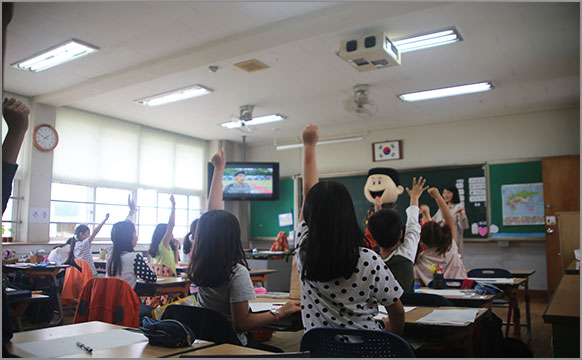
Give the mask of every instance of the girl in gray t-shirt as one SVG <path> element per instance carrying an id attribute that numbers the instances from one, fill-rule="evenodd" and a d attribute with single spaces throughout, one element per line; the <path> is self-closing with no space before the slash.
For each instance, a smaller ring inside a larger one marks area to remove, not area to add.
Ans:
<path id="1" fill-rule="evenodd" d="M 288 316 L 300 310 L 299 301 L 290 301 L 280 308 L 263 313 L 250 313 L 248 301 L 256 297 L 253 285 L 248 271 L 248 267 L 240 239 L 240 225 L 235 216 L 226 211 L 222 210 L 222 176 L 226 160 L 223 148 L 210 159 L 214 166 L 214 174 L 212 180 L 208 204 L 209 211 L 202 215 L 199 219 L 194 237 L 193 246 L 188 273 L 189 279 L 198 286 L 199 306 L 217 311 L 231 321 L 243 346 L 248 344 L 245 332 L 261 328 L 282 317 Z"/>

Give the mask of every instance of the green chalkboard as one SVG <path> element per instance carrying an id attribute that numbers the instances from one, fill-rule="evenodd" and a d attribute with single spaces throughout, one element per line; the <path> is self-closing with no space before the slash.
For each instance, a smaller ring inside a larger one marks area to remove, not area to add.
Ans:
<path id="1" fill-rule="evenodd" d="M 250 229 L 252 238 L 263 237 L 276 237 L 280 230 L 288 232 L 293 229 L 293 226 L 279 227 L 278 214 L 284 213 L 293 212 L 294 198 L 293 179 L 284 179 L 280 181 L 279 192 L 279 200 L 271 201 L 251 201 L 250 208 Z"/>
<path id="2" fill-rule="evenodd" d="M 427 180 L 427 184 L 436 187 L 441 191 L 448 184 L 463 184 L 462 189 L 465 197 L 464 201 L 466 212 L 470 225 L 475 223 L 482 228 L 487 229 L 486 188 L 484 169 L 484 165 L 475 165 L 471 166 L 439 168 L 429 168 L 399 171 L 401 184 L 405 187 L 411 187 L 413 177 L 424 176 Z M 323 180 L 335 180 L 345 185 L 352 197 L 356 214 L 364 231 L 364 222 L 368 209 L 373 205 L 366 200 L 363 190 L 368 175 L 327 178 Z M 409 204 L 409 196 L 404 192 L 397 201 L 397 209 L 405 222 L 406 216 L 405 211 Z M 433 215 L 438 209 L 435 201 L 425 191 L 420 199 L 420 204 L 426 204 L 430 206 Z M 474 234 L 469 229 L 464 232 L 464 238 L 486 238 L 487 234 L 482 235 Z M 479 198 L 470 198 L 469 189 L 470 183 L 472 188 L 478 186 L 478 194 Z"/>
<path id="3" fill-rule="evenodd" d="M 490 206 L 491 210 L 491 224 L 496 225 L 499 229 L 498 234 L 492 234 L 492 237 L 544 237 L 545 225 L 512 225 L 504 226 L 503 221 L 502 186 L 504 185 L 542 183 L 542 161 L 532 161 L 528 162 L 497 164 L 493 164 L 489 165 L 490 190 L 491 202 Z"/>

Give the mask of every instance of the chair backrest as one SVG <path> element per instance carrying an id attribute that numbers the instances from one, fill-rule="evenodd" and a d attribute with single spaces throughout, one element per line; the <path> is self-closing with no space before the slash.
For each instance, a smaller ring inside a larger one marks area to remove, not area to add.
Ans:
<path id="1" fill-rule="evenodd" d="M 161 276 L 170 276 L 172 277 L 176 276 L 175 272 L 169 267 L 163 264 L 149 264 L 149 266 L 156 275 Z"/>
<path id="2" fill-rule="evenodd" d="M 509 271 L 505 269 L 499 268 L 475 268 L 477 269 L 472 269 L 467 273 L 467 277 L 472 278 L 514 278 L 513 274 Z"/>
<path id="3" fill-rule="evenodd" d="M 436 294 L 414 293 L 404 293 L 400 299 L 403 305 L 408 306 L 455 306 L 451 301 L 444 297 Z"/>
<path id="4" fill-rule="evenodd" d="M 61 296 L 62 305 L 68 306 L 75 300 L 79 298 L 83 288 L 86 284 L 93 276 L 92 269 L 89 263 L 85 260 L 76 258 L 74 260 L 81 269 L 80 272 L 76 267 L 70 266 L 66 269 Z"/>
<path id="5" fill-rule="evenodd" d="M 104 278 L 96 277 L 89 280 L 82 291 L 73 321 L 73 323 L 92 321 L 101 321 L 113 324 L 137 328 L 139 327 L 139 318 L 140 302 L 132 287 L 126 282 L 120 279 L 114 278 Z"/>
<path id="6" fill-rule="evenodd" d="M 166 309 L 161 319 L 176 319 L 189 326 L 194 332 L 197 339 L 211 341 L 218 344 L 227 343 L 238 345 L 242 345 L 237 336 L 232 324 L 221 314 L 213 310 L 196 306 L 174 305 L 169 305 Z"/>
<path id="7" fill-rule="evenodd" d="M 344 329 L 320 327 L 316 327 L 306 331 L 302 337 L 300 347 L 301 352 L 309 351 L 312 357 L 349 357 L 353 358 L 370 357 L 374 358 L 391 357 L 415 357 L 415 353 L 409 344 L 399 336 L 385 331 L 352 329 Z"/>

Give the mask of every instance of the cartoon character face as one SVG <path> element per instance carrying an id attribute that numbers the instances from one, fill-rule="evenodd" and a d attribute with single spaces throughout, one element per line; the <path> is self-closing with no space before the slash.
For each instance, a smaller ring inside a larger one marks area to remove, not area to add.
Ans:
<path id="1" fill-rule="evenodd" d="M 368 177 L 364 189 L 364 193 L 366 198 L 369 202 L 374 203 L 374 198 L 380 198 L 383 204 L 389 203 L 393 203 L 397 201 L 399 195 L 403 193 L 404 189 L 402 186 L 397 186 L 394 182 L 388 175 L 380 174 L 373 174 Z"/>

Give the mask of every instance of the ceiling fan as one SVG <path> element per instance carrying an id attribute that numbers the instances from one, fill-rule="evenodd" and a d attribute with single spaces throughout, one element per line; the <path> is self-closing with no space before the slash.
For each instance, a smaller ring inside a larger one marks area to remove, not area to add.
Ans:
<path id="1" fill-rule="evenodd" d="M 351 113 L 359 116 L 364 118 L 368 118 L 373 116 L 377 112 L 377 108 L 373 100 L 369 99 L 369 85 L 365 84 L 360 84 L 353 86 L 354 94 L 343 101 L 343 105 L 346 110 Z"/>

